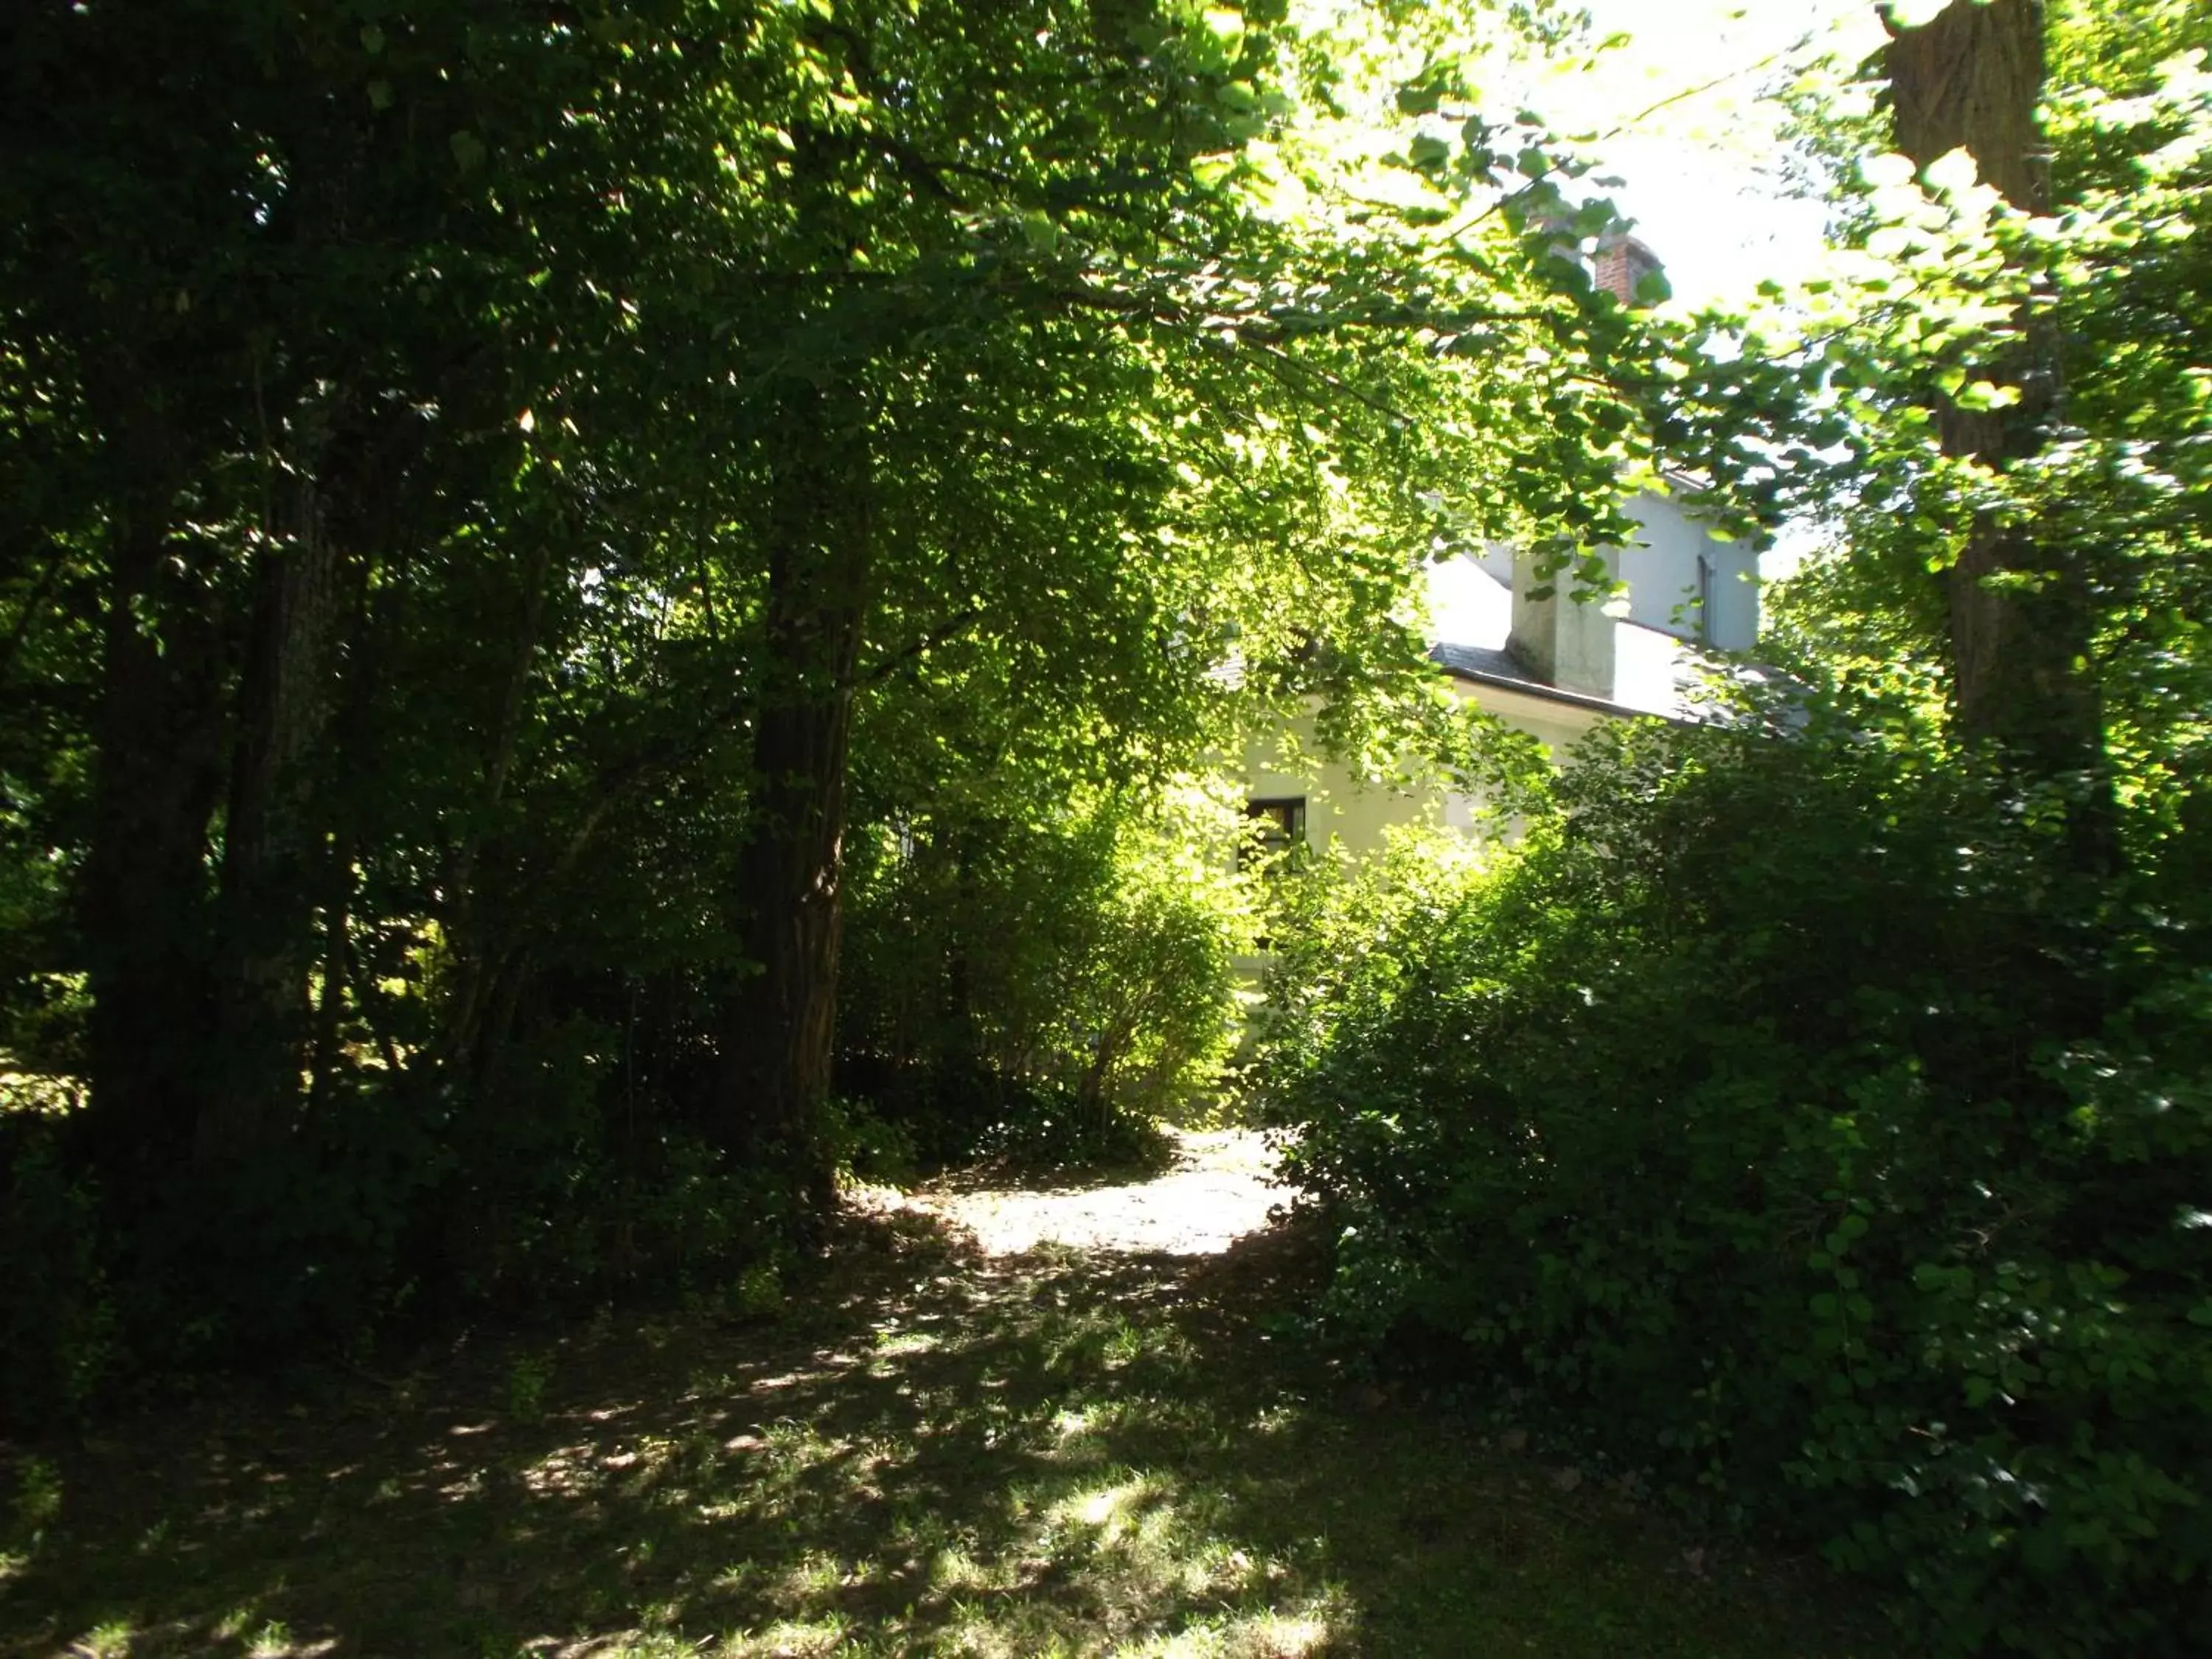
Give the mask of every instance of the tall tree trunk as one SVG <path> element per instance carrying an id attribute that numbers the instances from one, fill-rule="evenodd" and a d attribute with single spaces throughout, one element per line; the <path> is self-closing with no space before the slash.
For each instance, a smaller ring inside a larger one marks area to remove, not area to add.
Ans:
<path id="1" fill-rule="evenodd" d="M 834 1177 L 822 1143 L 819 1119 L 830 1090 L 841 920 L 842 856 L 855 668 L 867 611 L 872 530 L 865 432 L 836 427 L 822 392 L 808 388 L 788 398 L 769 533 L 769 579 L 763 623 L 762 692 L 753 739 L 754 792 L 739 867 L 741 933 L 756 973 L 738 989 L 726 1018 L 720 1109 L 741 1146 L 793 1162 L 804 1199 L 819 1211 L 834 1199 Z"/>
<path id="2" fill-rule="evenodd" d="M 343 601 L 319 474 L 325 443 L 318 429 L 297 434 L 301 452 L 279 488 L 276 545 L 262 553 L 256 573 L 257 592 L 238 695 L 218 915 L 216 1026 L 223 1070 L 220 1085 L 204 1103 L 195 1137 L 195 1158 L 204 1168 L 231 1163 L 283 1136 L 300 1103 L 309 1032 L 308 988 L 318 947 L 313 913 L 325 884 L 323 828 L 313 815 L 313 756 L 329 720 L 332 636 Z"/>
<path id="3" fill-rule="evenodd" d="M 2033 777 L 2069 784 L 2077 796 L 2075 842 L 2083 863 L 2102 866 L 2112 858 L 2110 791 L 2102 759 L 2102 709 L 2097 685 L 2086 666 L 2093 617 L 2082 550 L 2039 542 L 2031 526 L 1982 520 L 1972 525 L 1948 581 L 1950 647 L 1960 727 L 1970 742 L 1997 744 Z M 2048 178 L 2037 112 L 2045 70 L 2041 0 L 1956 0 L 1924 27 L 1893 29 L 1887 55 L 1896 143 L 1921 168 L 1961 147 L 1973 157 L 1980 177 L 2015 209 L 2036 214 L 2048 210 Z M 1987 377 L 2018 388 L 2019 401 L 2007 410 L 1974 410 L 1939 404 L 1938 430 L 1945 453 L 2002 468 L 2036 453 L 2061 387 L 2050 323 L 2031 313 L 2021 319 L 2021 343 L 2000 361 L 1979 366 Z M 2017 574 L 2031 581 L 2007 586 L 2004 578 Z"/>
<path id="4" fill-rule="evenodd" d="M 497 993 L 506 974 L 520 969 L 496 947 L 486 911 L 482 871 L 488 848 L 497 848 L 496 825 L 528 714 L 531 680 L 539 652 L 551 577 L 553 549 L 550 532 L 541 530 L 524 569 L 520 617 L 504 688 L 483 762 L 483 797 L 477 824 L 453 851 L 445 884 L 449 896 L 445 923 L 455 967 L 441 1046 L 445 1053 L 480 1081 L 496 1058 L 491 1012 L 501 1000 Z"/>
<path id="5" fill-rule="evenodd" d="M 337 1079 L 348 1004 L 366 1013 L 366 988 L 351 982 L 356 951 L 352 940 L 356 862 L 364 833 L 374 836 L 358 795 L 342 788 L 332 803 L 336 822 L 322 872 L 323 953 L 310 1066 L 308 1097 L 310 1109 L 328 1099 Z M 374 775 L 374 720 L 382 660 L 376 647 L 371 576 L 374 561 L 368 548 L 389 544 L 389 515 L 379 514 L 378 527 L 386 533 L 362 536 L 344 595 L 346 641 L 343 654 L 346 677 L 343 704 L 332 721 L 331 741 L 338 776 L 347 779 Z"/>
<path id="6" fill-rule="evenodd" d="M 213 1071 L 204 1041 L 210 1013 L 206 961 L 208 829 L 220 789 L 220 624 L 205 589 L 174 560 L 167 495 L 158 469 L 126 495 L 111 523 L 92 821 L 79 906 L 93 1001 L 88 1036 L 92 1106 L 83 1127 L 89 1154 L 108 1175 L 112 1198 L 125 1207 L 141 1204 L 173 1179 Z M 135 471 L 127 453 L 118 470 Z"/>

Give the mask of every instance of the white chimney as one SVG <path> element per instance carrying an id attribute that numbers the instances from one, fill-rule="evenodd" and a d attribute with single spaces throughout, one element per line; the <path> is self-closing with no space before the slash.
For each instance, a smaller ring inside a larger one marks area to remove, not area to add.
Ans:
<path id="1" fill-rule="evenodd" d="M 1534 555 L 1516 550 L 1513 568 L 1512 617 L 1506 649 L 1536 678 L 1556 688 L 1611 701 L 1615 694 L 1615 623 L 1607 598 L 1594 595 L 1579 601 L 1574 597 L 1575 576 L 1571 565 L 1546 581 L 1535 573 Z M 1603 555 L 1608 578 L 1618 578 L 1618 554 L 1607 549 Z M 1540 599 L 1534 590 L 1547 586 L 1552 591 Z"/>

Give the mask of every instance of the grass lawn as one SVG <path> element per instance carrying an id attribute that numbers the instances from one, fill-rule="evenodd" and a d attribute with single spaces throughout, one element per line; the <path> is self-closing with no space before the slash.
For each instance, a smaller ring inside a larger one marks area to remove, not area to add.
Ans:
<path id="1" fill-rule="evenodd" d="M 1747 1658 L 1874 1653 L 1880 1642 L 1824 1575 L 1699 1543 L 1601 1487 L 1496 1443 L 1451 1414 L 1350 1385 L 1265 1333 L 1263 1314 L 1297 1295 L 1297 1251 L 1278 1234 L 1200 1259 L 1044 1248 L 987 1260 L 922 1214 L 856 1218 L 833 1273 L 778 1322 L 738 1324 L 706 1314 L 602 1320 L 549 1336 L 476 1339 L 390 1385 L 355 1378 L 308 1402 L 212 1401 L 119 1426 L 85 1446 L 15 1456 L 53 1512 L 35 1547 L 0 1564 L 0 1655 L 1329 1655 Z"/>

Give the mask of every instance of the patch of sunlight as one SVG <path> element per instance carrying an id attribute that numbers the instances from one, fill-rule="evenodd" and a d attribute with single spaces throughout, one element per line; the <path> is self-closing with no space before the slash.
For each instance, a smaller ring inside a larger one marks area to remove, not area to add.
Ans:
<path id="1" fill-rule="evenodd" d="M 763 1564 L 753 1560 L 741 1559 L 715 1573 L 710 1581 L 711 1587 L 718 1595 L 729 1595 L 749 1592 L 761 1583 L 765 1576 L 765 1569 Z"/>
<path id="2" fill-rule="evenodd" d="M 1348 1607 L 1334 1595 L 1311 1599 L 1289 1612 L 1272 1611 L 1212 1620 L 1158 1638 L 1144 1645 L 1116 1650 L 1129 1659 L 1298 1659 L 1330 1651 L 1349 1638 L 1354 1628 Z"/>
<path id="3" fill-rule="evenodd" d="M 990 1567 L 976 1561 L 965 1548 L 956 1545 L 939 1549 L 931 1561 L 930 1581 L 932 1587 L 953 1597 L 1008 1590 L 1015 1586 L 1015 1576 L 1009 1566 Z"/>
<path id="4" fill-rule="evenodd" d="M 772 1391 L 797 1386 L 819 1380 L 818 1374 L 811 1371 L 795 1370 L 777 1375 L 754 1379 L 750 1387 L 756 1391 Z"/>
<path id="5" fill-rule="evenodd" d="M 830 1596 L 841 1589 L 862 1586 L 874 1580 L 875 1570 L 872 1564 L 857 1561 L 849 1563 L 823 1551 L 809 1551 L 778 1577 L 773 1594 L 776 1601 L 787 1604 L 802 1604 Z"/>
<path id="6" fill-rule="evenodd" d="M 569 1497 L 590 1489 L 597 1484 L 597 1476 L 589 1467 L 593 1449 L 587 1445 L 574 1445 L 557 1449 L 523 1469 L 520 1477 L 525 1486 L 534 1495 L 543 1497 Z"/>
<path id="7" fill-rule="evenodd" d="M 956 1607 L 957 1618 L 944 1634 L 943 1650 L 963 1659 L 1026 1659 L 1041 1650 L 1035 1645 L 1009 1634 L 987 1616 L 970 1609 Z M 1065 1650 L 1057 1647 L 1041 1650 L 1049 1652 Z"/>
<path id="8" fill-rule="evenodd" d="M 878 1435 L 859 1443 L 853 1449 L 852 1465 L 856 1485 L 865 1477 L 896 1468 L 910 1461 L 914 1454 L 911 1447 L 896 1437 Z"/>
<path id="9" fill-rule="evenodd" d="M 246 1659 L 316 1659 L 332 1651 L 338 1644 L 334 1638 L 311 1642 L 301 1642 L 283 1622 L 271 1620 L 263 1624 L 247 1640 L 246 1650 Z"/>
<path id="10" fill-rule="evenodd" d="M 1170 1430 L 1198 1438 L 1214 1428 L 1213 1409 L 1206 1403 L 1166 1400 L 1152 1395 L 1097 1401 L 1078 1411 L 1062 1413 L 1056 1444 L 1049 1453 L 1059 1462 L 1078 1465 L 1097 1454 L 1104 1443 L 1117 1435 L 1156 1436 Z"/>
<path id="11" fill-rule="evenodd" d="M 681 1621 L 684 1604 L 678 1599 L 646 1602 L 638 1609 L 638 1622 L 648 1632 L 659 1633 L 671 1631 Z"/>
<path id="12" fill-rule="evenodd" d="M 942 1346 L 941 1340 L 933 1334 L 917 1331 L 886 1331 L 878 1334 L 876 1341 L 877 1355 L 879 1358 L 929 1352 Z"/>
<path id="13" fill-rule="evenodd" d="M 696 1656 L 708 1649 L 674 1632 L 636 1632 L 615 1638 L 610 1646 L 594 1639 L 581 1645 L 571 1644 L 557 1650 L 564 1659 L 696 1659 Z M 738 1651 L 733 1647 L 724 1647 L 723 1652 Z"/>
<path id="14" fill-rule="evenodd" d="M 763 1436 L 768 1455 L 777 1463 L 806 1468 L 825 1462 L 848 1449 L 844 1442 L 821 1436 L 811 1425 L 787 1419 L 767 1425 Z"/>
<path id="15" fill-rule="evenodd" d="M 1124 1319 L 1109 1334 L 1103 1346 L 1102 1357 L 1108 1368 L 1118 1368 L 1141 1358 L 1152 1343 L 1148 1340 L 1156 1334 Z M 1164 1342 L 1159 1345 L 1164 1353 L 1171 1345 Z"/>
<path id="16" fill-rule="evenodd" d="M 1051 1506 L 1046 1512 L 1046 1520 L 1060 1527 L 1085 1528 L 1098 1534 L 1097 1542 L 1105 1545 L 1152 1541 L 1152 1535 L 1172 1525 L 1172 1487 L 1152 1476 L 1139 1474 L 1110 1484 L 1079 1490 Z"/>
<path id="17" fill-rule="evenodd" d="M 1218 1601 L 1233 1601 L 1247 1594 L 1262 1590 L 1284 1571 L 1280 1566 L 1216 1539 L 1187 1556 L 1181 1577 L 1187 1593 Z"/>
<path id="18" fill-rule="evenodd" d="M 846 1640 L 852 1626 L 843 1618 L 834 1617 L 808 1621 L 781 1621 L 758 1633 L 749 1632 L 727 1643 L 722 1651 L 732 1659 L 806 1659 L 833 1654 Z"/>
<path id="19" fill-rule="evenodd" d="M 252 1604 L 245 1604 L 233 1608 L 216 1621 L 211 1629 L 211 1633 L 218 1639 L 230 1641 L 241 1638 L 257 1616 L 258 1609 Z"/>
<path id="20" fill-rule="evenodd" d="M 136 1632 L 132 1621 L 126 1619 L 106 1621 L 90 1630 L 70 1644 L 67 1651 L 73 1659 L 127 1659 Z"/>
<path id="21" fill-rule="evenodd" d="M 848 1442 L 819 1435 L 811 1425 L 786 1420 L 768 1426 L 763 1432 L 764 1453 L 757 1465 L 749 1464 L 746 1470 L 752 1486 L 754 1507 L 768 1513 L 782 1513 L 810 1474 L 847 1455 L 853 1449 Z"/>

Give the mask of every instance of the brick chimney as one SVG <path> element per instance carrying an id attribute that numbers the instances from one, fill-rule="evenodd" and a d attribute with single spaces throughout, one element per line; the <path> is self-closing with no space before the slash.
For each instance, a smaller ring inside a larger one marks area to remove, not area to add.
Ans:
<path id="1" fill-rule="evenodd" d="M 1638 291 L 1646 277 L 1662 275 L 1662 268 L 1656 255 L 1643 243 L 1625 233 L 1613 232 L 1601 239 L 1595 254 L 1594 276 L 1596 286 L 1627 307 L 1638 307 Z"/>

